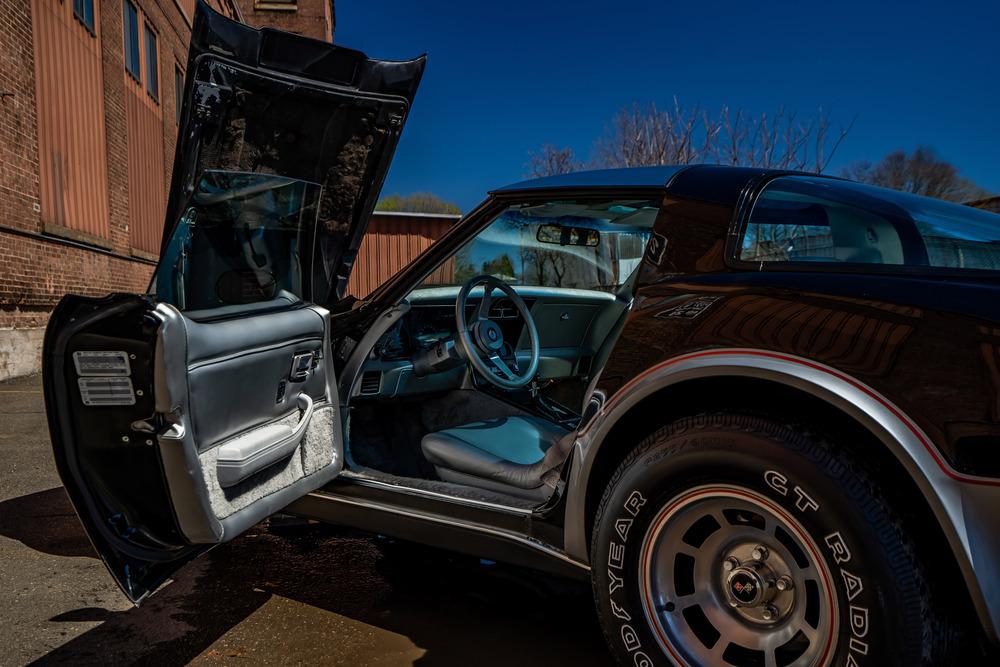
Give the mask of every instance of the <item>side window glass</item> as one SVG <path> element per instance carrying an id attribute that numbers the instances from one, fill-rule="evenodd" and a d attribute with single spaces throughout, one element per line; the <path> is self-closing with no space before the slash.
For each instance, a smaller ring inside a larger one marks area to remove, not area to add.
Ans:
<path id="1" fill-rule="evenodd" d="M 193 316 L 232 314 L 291 304 L 309 297 L 308 265 L 313 252 L 320 187 L 314 183 L 270 175 L 207 170 L 203 175 L 160 260 L 153 282 L 153 291 L 159 301 L 170 303 Z"/>
<path id="2" fill-rule="evenodd" d="M 752 209 L 740 242 L 739 259 L 750 262 L 822 263 L 826 262 L 921 267 L 930 269 L 1000 271 L 1000 215 L 961 204 L 841 180 L 806 176 L 782 176 L 768 183 Z"/>
<path id="3" fill-rule="evenodd" d="M 743 233 L 739 259 L 752 262 L 832 262 L 862 264 L 904 265 L 904 248 L 899 229 L 900 220 L 883 216 L 842 199 L 814 194 L 797 184 L 779 178 L 768 185 L 755 204 Z"/>

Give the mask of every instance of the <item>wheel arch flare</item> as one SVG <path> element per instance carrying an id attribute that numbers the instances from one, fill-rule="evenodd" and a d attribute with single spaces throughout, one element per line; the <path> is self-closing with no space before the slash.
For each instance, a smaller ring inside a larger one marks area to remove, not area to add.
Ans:
<path id="1" fill-rule="evenodd" d="M 877 440 L 908 474 L 948 541 L 987 636 L 996 641 L 1000 624 L 1000 517 L 993 508 L 1000 506 L 1000 480 L 966 475 L 951 468 L 919 426 L 882 394 L 835 368 L 786 353 L 744 348 L 723 348 L 694 352 L 667 359 L 640 373 L 595 408 L 578 433 L 567 492 L 566 553 L 589 562 L 588 505 L 603 493 L 601 465 L 595 465 L 604 446 L 614 447 L 611 436 L 626 417 L 635 416 L 639 404 L 660 392 L 679 390 L 684 383 L 726 378 L 755 379 L 791 389 L 823 401 L 850 418 Z"/>

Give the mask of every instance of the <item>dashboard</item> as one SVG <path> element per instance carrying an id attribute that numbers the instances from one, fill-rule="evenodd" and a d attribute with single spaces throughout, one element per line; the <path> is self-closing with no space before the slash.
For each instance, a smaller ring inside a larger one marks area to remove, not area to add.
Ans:
<path id="1" fill-rule="evenodd" d="M 360 380 L 354 387 L 353 396 L 360 398 L 382 398 L 449 390 L 462 387 L 467 371 L 465 366 L 420 377 L 413 373 L 412 360 L 415 354 L 433 347 L 440 341 L 456 334 L 455 305 L 460 287 L 436 287 L 416 290 L 408 297 L 409 310 L 379 338 L 362 368 Z M 560 379 L 583 375 L 589 372 L 591 358 L 628 305 L 613 294 L 599 291 L 549 287 L 514 286 L 528 307 L 538 328 L 540 346 L 539 379 Z M 523 322 L 509 299 L 495 296 L 488 317 L 498 323 L 508 344 L 512 345 L 518 358 L 528 355 L 528 341 Z M 470 318 L 482 299 L 481 290 L 470 295 L 468 306 Z"/>
<path id="2" fill-rule="evenodd" d="M 373 351 L 375 357 L 386 360 L 411 359 L 416 353 L 432 348 L 439 342 L 454 336 L 456 331 L 455 305 L 446 303 L 411 303 L 411 308 L 401 320 L 380 338 Z M 523 330 L 523 323 L 509 298 L 495 299 L 491 306 L 489 318 L 500 325 L 505 341 L 518 341 Z M 477 299 L 469 302 L 466 316 L 470 319 L 481 301 Z M 532 300 L 527 299 L 526 304 L 530 309 L 533 304 Z"/>

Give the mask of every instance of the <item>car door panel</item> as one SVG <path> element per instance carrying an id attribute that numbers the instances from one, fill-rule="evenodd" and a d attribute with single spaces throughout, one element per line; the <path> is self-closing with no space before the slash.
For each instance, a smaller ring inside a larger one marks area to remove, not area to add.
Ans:
<path id="1" fill-rule="evenodd" d="M 167 381 L 158 389 L 159 411 L 173 415 L 171 426 L 160 435 L 166 443 L 164 466 L 174 504 L 197 509 L 191 513 L 177 513 L 184 534 L 194 543 L 229 539 L 303 494 L 320 487 L 335 476 L 342 466 L 342 434 L 336 424 L 337 389 L 327 370 L 327 315 L 323 309 L 313 306 L 216 322 L 193 322 L 170 305 L 158 304 L 155 313 L 164 322 L 159 330 L 157 367 Z M 300 382 L 292 379 L 293 359 L 300 354 L 312 355 L 315 365 Z M 296 429 L 301 432 L 296 445 L 279 459 L 270 451 Z M 244 451 L 242 469 L 234 474 L 239 458 L 223 458 L 220 477 L 220 457 L 227 449 Z M 304 409 L 300 397 L 308 398 L 308 410 Z M 258 437 L 263 429 L 272 437 Z"/>
<path id="2" fill-rule="evenodd" d="M 328 368 L 328 313 L 320 307 L 301 305 L 285 312 L 256 313 L 224 321 L 194 322 L 172 306 L 136 296 L 118 295 L 101 300 L 67 296 L 53 315 L 47 335 L 45 370 L 46 401 L 59 471 L 85 526 L 116 579 L 132 600 L 140 600 L 178 566 L 211 545 L 227 541 L 299 497 L 326 484 L 342 469 L 343 456 L 337 387 Z M 113 399 L 113 404 L 86 404 L 78 359 L 101 359 L 99 355 L 120 353 L 130 358 L 126 376 L 133 396 Z M 305 377 L 293 377 L 295 356 L 307 353 L 311 364 Z"/>
<path id="3" fill-rule="evenodd" d="M 237 318 L 228 321 L 201 323 L 193 321 L 183 315 L 178 317 L 188 348 L 187 358 L 182 361 L 187 369 L 187 382 L 191 400 L 192 425 L 199 435 L 199 448 L 203 450 L 216 446 L 222 439 L 230 437 L 265 418 L 276 419 L 287 411 L 288 396 L 295 392 L 304 392 L 314 398 L 320 397 L 325 389 L 322 374 L 312 373 L 302 382 L 296 383 L 289 378 L 292 359 L 297 353 L 322 355 L 322 343 L 325 330 L 323 316 L 314 308 L 303 307 L 285 312 Z M 281 381 L 285 384 L 284 397 L 278 402 L 277 395 Z M 176 313 L 172 307 L 162 305 L 161 310 L 169 309 Z M 231 399 L 237 394 L 242 397 L 238 402 Z"/>

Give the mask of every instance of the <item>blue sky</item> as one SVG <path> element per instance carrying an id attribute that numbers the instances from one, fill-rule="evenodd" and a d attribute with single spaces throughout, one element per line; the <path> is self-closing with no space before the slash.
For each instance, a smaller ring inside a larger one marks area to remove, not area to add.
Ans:
<path id="1" fill-rule="evenodd" d="M 724 104 L 756 113 L 771 112 L 782 106 L 806 116 L 824 108 L 836 128 L 858 118 L 829 171 L 859 159 L 876 160 L 891 150 L 930 145 L 983 187 L 1000 193 L 1000 1 L 942 2 L 808 2 L 727 2 L 543 1 L 476 2 L 337 0 L 336 42 L 381 58 L 403 59 L 427 52 L 428 66 L 383 193 L 434 192 L 469 211 L 490 189 L 523 178 L 530 151 L 546 142 L 571 147 L 583 158 L 619 108 L 634 102 L 668 105 L 675 95 L 685 104 L 714 109 Z"/>

